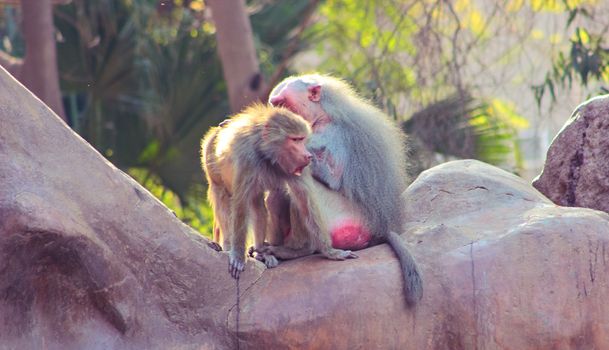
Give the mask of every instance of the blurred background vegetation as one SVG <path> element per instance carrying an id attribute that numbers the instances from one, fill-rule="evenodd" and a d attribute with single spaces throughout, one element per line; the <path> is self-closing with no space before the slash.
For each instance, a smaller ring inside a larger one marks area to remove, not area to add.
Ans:
<path id="1" fill-rule="evenodd" d="M 325 0 L 237 0 L 215 1 L 189 0 L 0 0 L 0 63 L 52 107 L 39 83 L 59 90 L 61 101 L 54 109 L 75 130 L 118 167 L 128 172 L 190 225 L 205 235 L 211 235 L 211 214 L 205 199 L 206 185 L 198 163 L 199 140 L 210 126 L 215 125 L 248 101 L 229 100 L 231 78 L 222 70 L 247 55 L 219 56 L 222 37 L 217 33 L 237 28 L 234 23 L 221 21 L 217 14 L 229 11 L 228 19 L 242 12 L 252 31 L 231 33 L 252 44 L 256 75 L 247 78 L 255 99 L 265 99 L 270 89 L 285 76 L 296 73 L 317 71 L 341 77 L 403 125 L 411 137 L 414 174 L 441 162 L 461 158 L 477 158 L 526 177 L 538 171 L 550 139 L 567 118 L 570 111 L 585 98 L 605 91 L 609 78 L 609 48 L 605 34 L 609 26 L 608 5 L 599 0 L 378 0 Z M 57 57 L 45 56 L 38 39 L 51 43 Z M 44 6 L 49 7 L 49 26 L 43 27 Z M 37 72 L 41 69 L 56 70 L 57 78 Z M 45 59 L 32 64 L 39 55 Z"/>

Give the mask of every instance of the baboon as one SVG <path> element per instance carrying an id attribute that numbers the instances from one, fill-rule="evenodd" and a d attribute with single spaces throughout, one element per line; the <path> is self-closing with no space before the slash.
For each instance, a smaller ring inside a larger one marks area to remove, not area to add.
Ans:
<path id="1" fill-rule="evenodd" d="M 307 168 L 313 156 L 305 149 L 306 138 L 311 132 L 309 126 L 304 119 L 286 109 L 257 104 L 246 109 L 218 127 L 212 128 L 202 140 L 202 166 L 209 184 L 208 195 L 214 214 L 214 229 L 224 236 L 224 248 L 229 251 L 229 273 L 237 279 L 245 266 L 245 246 L 249 218 L 253 220 L 254 242 L 255 248 L 262 249 L 267 227 L 267 212 L 264 199 L 265 191 L 288 191 L 293 209 L 300 217 L 293 219 L 301 222 L 304 229 L 302 234 L 308 235 L 308 254 L 318 251 L 329 259 L 338 260 L 355 257 L 352 252 L 332 248 L 328 232 L 320 217 L 318 210 L 307 194 L 307 181 L 313 181 Z M 273 256 L 265 256 L 267 267 L 274 267 L 277 263 Z M 287 259 L 291 258 L 293 251 L 286 248 L 285 256 L 279 252 L 276 256 Z M 301 256 L 304 252 L 303 247 L 297 247 Z"/>
<path id="2" fill-rule="evenodd" d="M 334 247 L 355 250 L 386 242 L 392 247 L 400 262 L 404 278 L 407 304 L 414 305 L 422 296 L 422 280 L 415 261 L 400 236 L 404 226 L 404 203 L 400 197 L 408 184 L 405 134 L 399 128 L 388 116 L 356 94 L 348 84 L 341 80 L 330 76 L 313 74 L 289 77 L 276 86 L 268 99 L 271 105 L 284 107 L 300 115 L 311 124 L 313 132 L 306 147 L 313 153 L 312 174 L 320 185 L 317 190 L 326 198 L 322 203 L 332 200 L 334 204 L 320 211 L 326 213 Z M 272 211 L 278 208 L 268 208 Z"/>

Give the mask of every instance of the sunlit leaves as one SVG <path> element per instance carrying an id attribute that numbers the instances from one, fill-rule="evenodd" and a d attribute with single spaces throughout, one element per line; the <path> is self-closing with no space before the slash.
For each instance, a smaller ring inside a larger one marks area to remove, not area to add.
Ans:
<path id="1" fill-rule="evenodd" d="M 477 11 L 478 10 L 474 10 L 470 12 L 470 13 L 465 24 L 475 35 L 480 36 L 484 34 L 485 26 L 485 21 L 481 12 Z"/>
<path id="2" fill-rule="evenodd" d="M 544 39 L 545 36 L 543 31 L 539 29 L 533 29 L 530 34 L 531 38 L 535 39 L 536 40 L 540 40 Z"/>
<path id="3" fill-rule="evenodd" d="M 580 6 L 585 5 L 592 5 L 596 4 L 600 0 L 530 0 L 530 4 L 531 8 L 535 11 L 541 11 L 552 12 L 556 13 L 568 11 Z"/>
<path id="4" fill-rule="evenodd" d="M 488 109 L 489 113 L 497 118 L 503 122 L 510 127 L 516 129 L 524 129 L 529 127 L 529 121 L 517 113 L 515 104 L 498 98 L 493 98 L 490 102 Z"/>
<path id="5" fill-rule="evenodd" d="M 590 43 L 590 36 L 587 31 L 583 28 L 577 27 L 574 36 L 571 38 L 572 42 L 576 42 L 581 45 L 586 45 Z"/>
<path id="6" fill-rule="evenodd" d="M 135 167 L 128 169 L 127 173 L 131 176 L 149 191 L 167 207 L 180 219 L 195 229 L 200 233 L 211 239 L 213 230 L 212 226 L 213 222 L 213 214 L 209 206 L 199 199 L 195 201 L 198 205 L 186 205 L 185 201 L 172 191 L 163 185 L 162 180 L 148 169 Z M 202 198 L 202 193 L 199 197 Z"/>
<path id="7" fill-rule="evenodd" d="M 147 164 L 151 162 L 160 155 L 160 144 L 158 140 L 154 139 L 147 145 L 141 153 L 137 161 L 141 164 Z"/>
<path id="8" fill-rule="evenodd" d="M 359 36 L 359 44 L 364 48 L 368 48 L 372 45 L 375 38 L 372 32 L 370 31 L 362 31 Z"/>
<path id="9" fill-rule="evenodd" d="M 554 58 L 553 63 L 552 70 L 547 73 L 543 82 L 532 87 L 538 105 L 540 105 L 543 98 L 548 93 L 552 101 L 556 101 L 556 85 L 563 87 L 571 87 L 575 77 L 578 78 L 582 85 L 587 86 L 591 80 L 609 82 L 609 74 L 607 74 L 609 63 L 609 48 L 605 42 L 605 34 L 593 34 L 588 32 L 585 28 L 577 27 L 569 42 L 571 46 L 568 54 L 561 52 Z"/>
<path id="10" fill-rule="evenodd" d="M 192 10 L 199 12 L 204 10 L 205 9 L 205 5 L 203 1 L 204 0 L 192 0 L 189 5 L 189 8 Z"/>
<path id="11" fill-rule="evenodd" d="M 560 12 L 564 11 L 564 4 L 559 0 L 531 0 L 531 6 L 534 11 L 541 11 Z"/>
<path id="12" fill-rule="evenodd" d="M 462 18 L 461 23 L 461 28 L 470 30 L 475 36 L 482 36 L 485 34 L 486 22 L 485 17 L 474 1 L 468 0 L 457 0 L 454 6 L 454 9 L 459 18 Z"/>
<path id="13" fill-rule="evenodd" d="M 404 127 L 423 149 L 436 154 L 441 154 L 449 159 L 453 157 L 462 158 L 474 158 L 512 170 L 522 169 L 522 161 L 519 155 L 519 146 L 517 140 L 517 134 L 518 128 L 524 126 L 522 117 L 517 114 L 512 104 L 495 98 L 488 101 L 474 99 L 466 93 L 454 95 L 431 104 L 414 114 L 404 123 Z"/>
<path id="14" fill-rule="evenodd" d="M 214 33 L 215 35 L 215 25 L 212 23 L 208 21 L 207 21 L 202 24 L 202 29 L 205 33 L 213 35 Z"/>
<path id="15" fill-rule="evenodd" d="M 380 105 L 395 108 L 396 95 L 409 91 L 415 83 L 416 76 L 408 63 L 418 54 L 414 40 L 420 28 L 413 14 L 419 15 L 423 14 L 423 5 L 419 2 L 380 2 L 375 4 L 360 0 L 338 1 L 329 0 L 318 9 L 323 18 L 311 29 L 318 39 L 317 51 L 321 56 L 332 57 L 314 68 L 317 70 L 328 71 L 352 80 L 360 91 L 368 92 L 368 96 Z"/>
<path id="16" fill-rule="evenodd" d="M 603 69 L 602 70 L 601 74 L 602 80 L 609 83 L 609 65 L 605 65 Z"/>
<path id="17" fill-rule="evenodd" d="M 489 163 L 515 169 L 522 169 L 523 165 L 518 142 L 517 134 L 517 130 L 528 127 L 528 121 L 516 113 L 514 105 L 498 99 L 494 99 L 483 104 L 472 112 L 472 116 L 468 121 L 475 131 L 476 137 L 475 142 L 475 146 L 477 158 Z"/>
<path id="18" fill-rule="evenodd" d="M 418 108 L 437 104 L 457 91 L 461 93 L 467 91 L 469 82 L 461 80 L 464 60 L 472 46 L 493 40 L 491 20 L 493 6 L 487 6 L 482 2 L 470 0 L 439 1 L 431 0 L 397 1 L 327 0 L 320 8 L 320 18 L 312 32 L 317 43 L 317 53 L 321 61 L 304 68 L 333 73 L 352 82 L 358 90 L 398 121 L 405 119 Z M 507 156 L 516 153 L 516 130 L 527 125 L 526 120 L 518 115 L 514 106 L 505 101 L 491 100 L 475 111 L 473 117 L 464 122 L 458 114 L 437 116 L 442 123 L 455 123 L 468 130 L 461 133 L 477 139 L 478 154 L 467 153 L 467 157 L 475 157 L 497 164 L 504 164 Z M 430 148 L 437 152 L 450 152 L 452 143 L 447 143 L 446 137 L 438 139 L 431 135 L 423 142 L 434 143 Z M 514 12 L 528 5 L 528 1 L 509 1 Z M 432 123 L 409 123 L 426 126 L 431 134 L 441 127 Z M 507 51 L 498 60 L 516 56 L 518 52 Z"/>

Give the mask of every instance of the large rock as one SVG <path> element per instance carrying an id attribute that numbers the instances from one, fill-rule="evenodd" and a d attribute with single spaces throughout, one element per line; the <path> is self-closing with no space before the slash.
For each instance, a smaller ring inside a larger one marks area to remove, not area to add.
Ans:
<path id="1" fill-rule="evenodd" d="M 0 69 L 0 349 L 227 349 L 240 348 L 393 349 L 470 349 L 609 348 L 609 290 L 606 266 L 609 259 L 609 215 L 589 209 L 558 207 L 514 175 L 476 161 L 451 162 L 426 171 L 405 191 L 409 220 L 407 237 L 423 272 L 425 295 L 415 309 L 406 308 L 397 260 L 386 244 L 358 252 L 361 258 L 337 263 L 314 256 L 287 262 L 269 271 L 251 260 L 238 284 L 228 275 L 226 255 L 209 248 L 206 241 L 176 219 L 172 213 L 126 175 L 107 162 L 4 71 Z"/>
<path id="2" fill-rule="evenodd" d="M 226 326 L 226 317 L 235 300 L 235 282 L 228 276 L 225 256 L 209 248 L 203 238 L 181 222 L 161 203 L 132 179 L 116 168 L 73 132 L 41 102 L 0 68 L 0 349 L 169 349 L 234 348 L 234 339 Z M 259 264 L 249 264 L 240 284 L 247 286 L 260 277 L 263 271 Z"/>
<path id="3" fill-rule="evenodd" d="M 559 205 L 591 208 L 609 212 L 609 95 L 604 95 L 590 100 L 578 106 L 568 121 L 553 141 L 548 151 L 546 161 L 542 172 L 533 182 L 533 186 Z"/>
<path id="4" fill-rule="evenodd" d="M 407 309 L 403 300 L 398 265 L 389 248 L 384 245 L 358 252 L 361 259 L 338 263 L 325 261 L 315 257 L 287 263 L 277 269 L 266 271 L 242 299 L 241 329 L 243 338 L 252 348 L 395 349 L 478 349 L 609 348 L 609 305 L 605 301 L 609 296 L 607 266 L 609 259 L 609 215 L 597 211 L 556 206 L 520 178 L 478 161 L 455 161 L 438 166 L 422 173 L 404 194 L 408 205 L 408 238 L 423 272 L 425 294 L 422 301 L 414 310 Z"/>

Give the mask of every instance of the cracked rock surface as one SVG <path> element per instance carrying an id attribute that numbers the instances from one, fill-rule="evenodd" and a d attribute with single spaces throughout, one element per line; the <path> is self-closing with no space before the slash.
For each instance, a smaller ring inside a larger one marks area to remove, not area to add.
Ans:
<path id="1" fill-rule="evenodd" d="M 424 297 L 414 309 L 406 308 L 399 265 L 387 244 L 359 251 L 359 259 L 336 262 L 313 256 L 284 263 L 268 271 L 260 263 L 250 260 L 238 284 L 228 275 L 226 255 L 213 249 L 137 183 L 109 163 L 7 73 L 0 68 L 0 349 L 357 349 L 472 349 L 609 348 L 609 292 L 607 266 L 609 259 L 609 215 L 589 209 L 558 207 L 518 177 L 477 161 L 456 161 L 441 165 L 422 173 L 404 194 L 409 222 L 404 235 L 419 263 L 424 279 Z"/>
<path id="2" fill-rule="evenodd" d="M 570 118 L 552 142 L 548 152 L 542 173 L 533 182 L 533 186 L 557 204 L 565 206 L 580 207 L 586 207 L 609 212 L 609 95 L 604 95 L 590 100 L 577 107 Z"/>
<path id="3" fill-rule="evenodd" d="M 589 209 L 558 207 L 519 177 L 478 161 L 466 160 L 446 163 L 423 172 L 404 194 L 409 222 L 404 234 L 421 268 L 424 282 L 424 297 L 414 310 L 405 307 L 397 260 L 387 245 L 382 245 L 357 252 L 360 259 L 333 263 L 314 256 L 285 263 L 276 269 L 265 271 L 263 275 L 241 299 L 240 332 L 242 344 L 248 348 L 385 349 L 484 349 L 609 348 L 609 273 L 609 214 Z"/>

